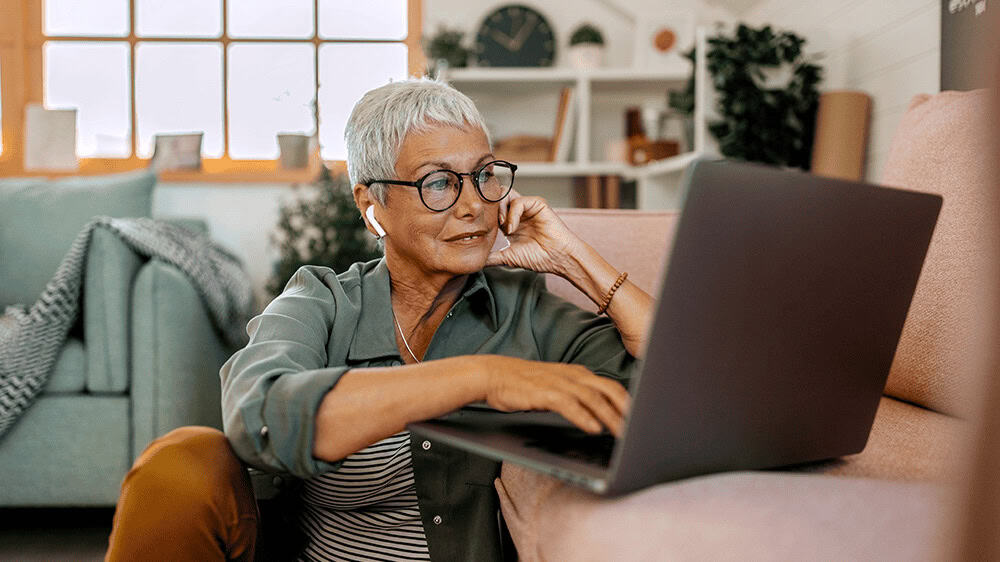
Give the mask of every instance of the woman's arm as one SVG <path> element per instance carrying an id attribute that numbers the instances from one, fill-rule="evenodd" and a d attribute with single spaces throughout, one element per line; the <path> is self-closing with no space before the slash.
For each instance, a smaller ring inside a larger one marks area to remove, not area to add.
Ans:
<path id="1" fill-rule="evenodd" d="M 645 349 L 648 327 L 654 304 L 651 296 L 626 279 L 624 283 L 616 290 L 608 306 L 606 312 L 616 325 L 626 349 L 633 357 L 639 358 Z M 590 245 L 580 240 L 577 250 L 571 251 L 564 270 L 558 273 L 568 280 L 599 306 L 621 273 L 600 256 Z"/>
<path id="2" fill-rule="evenodd" d="M 501 206 L 501 222 L 511 244 L 508 248 L 490 255 L 486 265 L 508 265 L 545 273 L 554 273 L 568 280 L 599 306 L 621 273 L 600 256 L 594 249 L 569 230 L 544 199 L 539 197 L 521 196 L 513 192 L 510 200 Z M 633 357 L 639 358 L 644 351 L 653 302 L 652 297 L 626 279 L 614 294 L 606 312 L 616 325 L 626 349 Z"/>
<path id="3" fill-rule="evenodd" d="M 619 436 L 629 400 L 626 390 L 617 382 L 597 376 L 579 365 L 531 361 L 496 355 L 476 355 L 455 357 L 396 367 L 353 369 L 343 374 L 334 388 L 325 395 L 316 414 L 313 453 L 318 460 L 333 462 L 403 430 L 407 423 L 436 417 L 455 410 L 469 403 L 484 400 L 491 406 L 503 411 L 526 410 L 554 410 L 585 431 L 596 434 L 604 427 Z"/>

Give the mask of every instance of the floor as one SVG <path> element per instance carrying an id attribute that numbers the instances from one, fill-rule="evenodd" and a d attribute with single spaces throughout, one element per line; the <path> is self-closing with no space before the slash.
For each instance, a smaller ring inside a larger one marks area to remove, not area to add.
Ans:
<path id="1" fill-rule="evenodd" d="M 2 508 L 0 512 L 0 560 L 15 560 L 19 562 L 52 561 L 94 561 L 103 560 L 107 546 L 114 512 L 114 508 L 68 508 L 60 509 L 38 508 Z"/>

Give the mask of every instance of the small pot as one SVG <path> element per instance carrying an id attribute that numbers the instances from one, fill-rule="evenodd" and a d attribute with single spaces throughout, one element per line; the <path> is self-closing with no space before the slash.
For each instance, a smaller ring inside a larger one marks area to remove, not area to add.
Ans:
<path id="1" fill-rule="evenodd" d="M 584 70 L 591 70 L 600 68 L 603 64 L 604 53 L 605 49 L 603 45 L 594 43 L 583 43 L 570 46 L 568 53 L 570 66 L 577 69 Z"/>
<path id="2" fill-rule="evenodd" d="M 308 164 L 310 135 L 295 133 L 279 133 L 277 137 L 280 153 L 280 162 L 282 167 L 286 169 L 298 169 L 305 168 Z"/>

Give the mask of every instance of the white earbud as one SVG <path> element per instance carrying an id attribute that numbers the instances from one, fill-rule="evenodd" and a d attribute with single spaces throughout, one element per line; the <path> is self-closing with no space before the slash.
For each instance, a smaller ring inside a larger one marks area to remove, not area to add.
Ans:
<path id="1" fill-rule="evenodd" d="M 366 209 L 365 214 L 366 216 L 378 235 L 379 238 L 386 236 L 386 232 L 380 224 L 376 219 L 374 213 L 374 205 L 371 205 Z"/>

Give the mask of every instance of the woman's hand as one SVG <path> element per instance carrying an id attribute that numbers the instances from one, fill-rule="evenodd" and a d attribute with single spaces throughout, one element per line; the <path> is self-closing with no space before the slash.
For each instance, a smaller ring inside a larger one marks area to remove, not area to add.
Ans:
<path id="1" fill-rule="evenodd" d="M 626 389 L 617 381 L 596 375 L 583 366 L 572 364 L 533 361 L 501 356 L 482 356 L 487 362 L 485 401 L 493 408 L 504 411 L 533 410 L 546 410 L 556 412 L 584 431 L 594 434 L 606 428 L 618 438 L 622 435 L 625 415 L 629 407 L 630 399 Z"/>
<path id="2" fill-rule="evenodd" d="M 510 247 L 492 253 L 488 256 L 486 265 L 503 265 L 533 270 L 537 272 L 550 273 L 566 276 L 571 255 L 581 243 L 580 239 L 568 229 L 543 198 L 532 196 L 522 196 L 512 189 L 509 197 L 501 202 L 499 215 L 501 227 L 510 242 Z"/>

